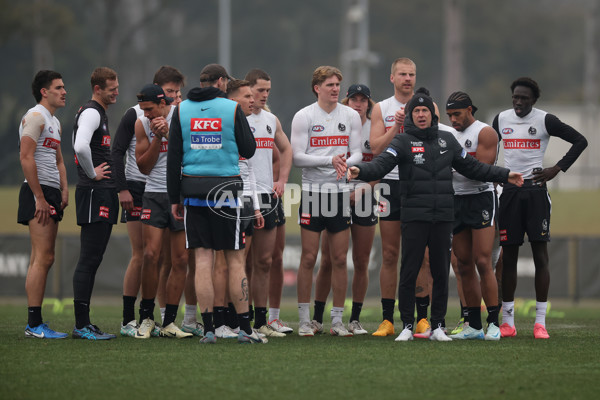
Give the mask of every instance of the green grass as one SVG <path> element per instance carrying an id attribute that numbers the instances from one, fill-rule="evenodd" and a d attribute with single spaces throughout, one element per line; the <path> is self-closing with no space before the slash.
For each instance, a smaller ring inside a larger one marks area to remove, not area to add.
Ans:
<path id="1" fill-rule="evenodd" d="M 481 398 L 486 399 L 593 399 L 600 388 L 600 348 L 598 344 L 600 321 L 597 317 L 597 304 L 577 308 L 570 305 L 554 305 L 546 322 L 552 339 L 545 341 L 532 339 L 533 317 L 517 316 L 518 337 L 497 342 L 463 342 L 441 343 L 419 340 L 408 343 L 395 343 L 394 337 L 378 338 L 370 336 L 339 338 L 323 335 L 312 338 L 300 338 L 295 334 L 279 339 L 273 339 L 266 345 L 239 345 L 235 341 L 221 340 L 214 346 L 199 346 L 197 339 L 181 340 L 155 338 L 145 341 L 122 337 L 106 342 L 92 342 L 69 339 L 57 341 L 25 339 L 23 335 L 26 315 L 25 302 L 0 305 L 0 350 L 3 361 L 0 365 L 0 397 L 4 399 L 49 398 L 88 398 L 92 399 L 133 398 L 264 398 L 276 395 L 286 399 L 388 398 L 445 399 Z M 109 305 L 93 306 L 93 321 L 104 329 L 115 332 L 121 312 L 120 306 L 113 302 Z M 44 315 L 54 328 L 65 331 L 72 329 L 73 317 L 70 308 L 55 316 L 45 306 Z M 362 320 L 370 332 L 376 329 L 381 311 L 374 300 L 365 308 Z M 282 318 L 297 322 L 295 307 L 291 303 L 282 310 Z M 455 322 L 451 317 L 458 315 L 458 309 L 450 309 L 448 323 Z"/>

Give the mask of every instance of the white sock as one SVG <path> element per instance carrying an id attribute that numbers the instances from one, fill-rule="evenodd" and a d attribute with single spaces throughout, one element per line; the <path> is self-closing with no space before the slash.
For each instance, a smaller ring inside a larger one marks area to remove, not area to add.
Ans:
<path id="1" fill-rule="evenodd" d="M 332 325 L 342 321 L 343 311 L 344 313 L 344 307 L 332 307 L 331 311 L 331 315 Z"/>
<path id="2" fill-rule="evenodd" d="M 535 323 L 539 323 L 545 327 L 545 321 L 547 306 L 548 302 L 537 302 L 536 300 L 536 312 Z"/>
<path id="3" fill-rule="evenodd" d="M 506 323 L 512 327 L 514 327 L 514 301 L 508 302 L 504 302 L 503 300 L 502 305 L 502 323 Z"/>
<path id="4" fill-rule="evenodd" d="M 299 323 L 301 324 L 310 322 L 310 303 L 298 303 Z"/>
<path id="5" fill-rule="evenodd" d="M 161 306 L 160 310 L 161 318 L 161 324 L 163 323 L 165 315 L 165 312 L 166 308 L 162 308 Z"/>
<path id="6" fill-rule="evenodd" d="M 191 305 L 185 304 L 184 323 L 187 325 L 193 325 L 197 322 L 197 318 L 196 314 L 197 310 L 196 305 Z"/>
<path id="7" fill-rule="evenodd" d="M 268 323 L 270 323 L 274 321 L 275 320 L 279 319 L 280 308 L 269 308 L 268 311 L 269 316 Z"/>

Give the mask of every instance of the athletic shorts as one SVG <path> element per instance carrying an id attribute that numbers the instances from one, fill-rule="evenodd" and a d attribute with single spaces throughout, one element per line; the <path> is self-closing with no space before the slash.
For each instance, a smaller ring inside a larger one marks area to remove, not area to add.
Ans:
<path id="1" fill-rule="evenodd" d="M 236 208 L 224 207 L 219 208 L 213 207 L 209 207 L 185 206 L 185 220 L 184 218 L 187 244 L 187 248 L 203 248 L 217 250 L 239 250 L 245 248 L 245 234 L 242 229 L 242 215 L 243 209 L 240 207 Z"/>
<path id="2" fill-rule="evenodd" d="M 400 180 L 381 179 L 380 185 L 387 184 L 389 187 L 389 194 L 381 190 L 379 194 L 379 219 L 385 221 L 401 221 L 401 199 Z"/>
<path id="3" fill-rule="evenodd" d="M 325 229 L 331 233 L 337 233 L 349 228 L 352 222 L 349 198 L 349 192 L 331 193 L 326 193 L 307 191 L 302 191 L 301 202 L 299 209 L 299 223 L 301 227 L 316 232 L 320 232 Z"/>
<path id="4" fill-rule="evenodd" d="M 453 234 L 457 234 L 466 228 L 475 229 L 481 229 L 496 225 L 497 221 L 498 205 L 496 196 L 494 191 L 490 191 L 469 195 L 454 195 L 454 217 Z"/>
<path id="5" fill-rule="evenodd" d="M 122 207 L 121 216 L 121 223 L 140 221 L 141 213 L 143 204 L 142 199 L 144 193 L 145 187 L 145 182 L 130 180 L 132 181 L 127 181 L 127 186 L 129 191 L 133 198 L 134 207 L 131 213 L 129 213 L 124 209 Z"/>
<path id="6" fill-rule="evenodd" d="M 36 205 L 35 198 L 27 182 L 24 182 L 20 189 L 18 204 L 17 222 L 24 225 L 28 225 L 30 220 L 34 218 L 36 209 Z M 50 218 L 57 222 L 61 221 L 63 217 L 63 210 L 61 210 L 62 194 L 59 189 L 45 185 L 40 185 L 45 199 L 51 208 L 50 214 Z"/>
<path id="7" fill-rule="evenodd" d="M 546 242 L 550 241 L 550 228 L 551 200 L 545 185 L 541 186 L 534 184 L 532 180 L 526 180 L 522 188 L 509 184 L 505 184 L 500 198 L 499 219 L 500 241 L 500 245 L 521 245 L 524 241 L 524 235 L 526 232 L 530 242 Z"/>
<path id="8" fill-rule="evenodd" d="M 251 197 L 245 196 L 241 200 L 243 204 L 242 217 L 242 230 L 245 234 L 246 237 L 252 237 L 254 230 L 254 207 L 253 202 Z"/>
<path id="9" fill-rule="evenodd" d="M 352 223 L 361 226 L 373 226 L 377 224 L 378 220 L 377 212 L 378 206 L 373 192 L 363 192 L 362 198 L 359 204 L 351 205 L 351 213 Z"/>
<path id="10" fill-rule="evenodd" d="M 281 201 L 276 197 L 275 197 L 270 194 L 262 193 L 259 198 L 260 202 L 260 211 L 263 216 L 265 224 L 263 229 L 269 230 L 274 228 L 278 226 L 279 218 L 278 207 L 278 203 Z"/>
<path id="11" fill-rule="evenodd" d="M 143 195 L 143 200 L 142 213 L 140 218 L 143 224 L 149 225 L 160 229 L 164 229 L 168 228 L 172 231 L 176 232 L 184 229 L 183 221 L 176 221 L 172 213 L 168 195 L 167 193 L 155 192 L 145 192 Z"/>
<path id="12" fill-rule="evenodd" d="M 77 224 L 81 226 L 88 223 L 105 222 L 112 224 L 116 224 L 118 220 L 119 208 L 119 202 L 117 192 L 115 188 L 104 188 L 76 187 L 75 197 L 76 205 L 76 214 Z"/>
<path id="13" fill-rule="evenodd" d="M 277 214 L 277 218 L 276 225 L 277 227 L 285 225 L 286 221 L 283 205 L 283 199 L 279 198 L 276 209 Z"/>

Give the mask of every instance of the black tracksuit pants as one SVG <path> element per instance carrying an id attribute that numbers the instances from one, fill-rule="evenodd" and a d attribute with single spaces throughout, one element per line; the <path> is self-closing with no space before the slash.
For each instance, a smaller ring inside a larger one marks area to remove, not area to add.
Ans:
<path id="1" fill-rule="evenodd" d="M 414 325 L 415 291 L 416 280 L 424 257 L 425 250 L 429 246 L 429 256 L 431 273 L 433 278 L 431 309 L 431 322 L 432 330 L 445 326 L 445 317 L 447 309 L 448 293 L 448 280 L 450 263 L 452 222 L 402 222 L 402 256 L 398 294 L 400 315 L 405 327 L 410 324 L 412 329 Z"/>

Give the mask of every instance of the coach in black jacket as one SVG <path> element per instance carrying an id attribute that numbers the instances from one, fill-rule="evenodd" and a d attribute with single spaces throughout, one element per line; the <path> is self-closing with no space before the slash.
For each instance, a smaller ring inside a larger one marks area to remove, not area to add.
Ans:
<path id="1" fill-rule="evenodd" d="M 450 341 L 443 331 L 447 306 L 452 224 L 454 217 L 454 193 L 452 183 L 452 168 L 469 178 L 482 181 L 505 182 L 521 185 L 523 181 L 521 174 L 511 172 L 507 169 L 481 163 L 465 151 L 450 132 L 439 130 L 432 99 L 424 93 L 417 92 L 406 106 L 405 133 L 396 135 L 386 150 L 369 163 L 362 163 L 349 169 L 348 177 L 369 181 L 378 180 L 398 165 L 400 174 L 402 199 L 401 203 L 402 237 L 402 262 L 399 287 L 399 308 L 404 327 L 396 341 L 412 340 L 412 330 L 414 323 L 415 283 L 427 247 L 428 246 L 433 284 L 431 314 L 431 340 Z"/>

